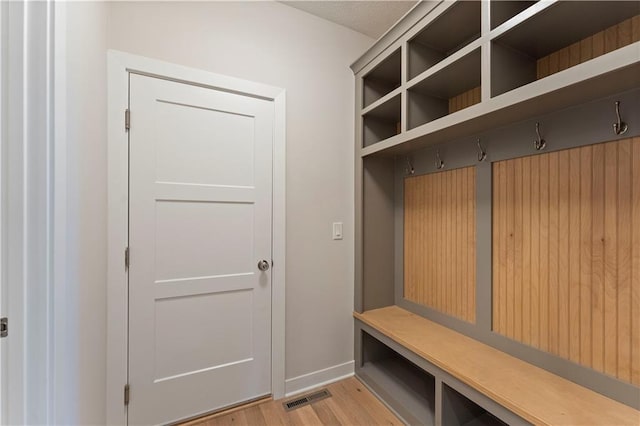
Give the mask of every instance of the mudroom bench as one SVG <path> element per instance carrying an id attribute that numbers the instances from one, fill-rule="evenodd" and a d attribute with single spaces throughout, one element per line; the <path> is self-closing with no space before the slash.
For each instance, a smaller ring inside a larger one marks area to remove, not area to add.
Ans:
<path id="1" fill-rule="evenodd" d="M 390 306 L 354 314 L 356 325 L 356 339 L 361 339 L 362 363 L 356 367 L 357 376 L 408 424 L 465 425 L 533 424 L 538 425 L 639 425 L 640 412 L 563 378 L 396 306 Z"/>

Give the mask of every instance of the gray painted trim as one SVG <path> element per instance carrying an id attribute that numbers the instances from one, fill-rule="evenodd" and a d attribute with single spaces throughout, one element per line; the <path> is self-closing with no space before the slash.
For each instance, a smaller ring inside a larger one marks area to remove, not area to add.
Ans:
<path id="1" fill-rule="evenodd" d="M 541 153 L 561 150 L 640 135 L 640 120 L 632 120 L 640 115 L 640 89 L 636 89 L 557 112 L 536 117 L 478 135 L 487 153 L 487 159 L 482 163 L 477 162 L 476 137 L 464 138 L 422 149 L 396 158 L 395 165 L 394 234 L 393 241 L 396 247 L 394 261 L 394 287 L 395 305 L 422 316 L 574 382 L 634 408 L 640 409 L 640 388 L 599 372 L 515 341 L 493 332 L 491 319 L 492 311 L 492 259 L 491 255 L 492 243 L 492 188 L 491 167 L 494 162 L 538 153 L 533 146 L 536 122 L 540 122 L 542 134 L 548 145 Z M 430 308 L 406 300 L 403 296 L 404 279 L 403 272 L 404 227 L 403 216 L 403 182 L 407 175 L 405 169 L 407 158 L 411 159 L 416 175 L 438 172 L 434 164 L 435 152 L 439 148 L 446 170 L 477 165 L 477 269 L 476 324 L 471 324 Z M 621 101 L 623 118 L 629 126 L 627 133 L 621 137 L 616 137 L 611 129 L 615 118 L 614 103 L 617 99 Z"/>
<path id="2" fill-rule="evenodd" d="M 436 6 L 442 2 L 442 0 L 434 2 L 430 1 L 422 1 L 417 4 L 406 14 L 389 30 L 384 34 L 361 56 L 350 66 L 355 75 L 382 53 L 387 47 L 398 39 L 410 29 L 433 11 Z"/>
<path id="3" fill-rule="evenodd" d="M 367 266 L 362 271 L 362 281 L 367 284 L 363 296 L 363 310 L 369 310 L 394 304 L 394 290 L 392 284 L 394 280 L 394 264 L 388 260 L 394 258 L 394 246 L 392 242 L 395 232 L 393 220 L 395 214 L 394 201 L 394 182 L 393 159 L 385 158 L 369 158 L 364 160 L 363 169 L 363 213 L 362 217 L 363 241 L 362 264 Z"/>
<path id="4" fill-rule="evenodd" d="M 456 378 L 449 373 L 436 366 L 380 332 L 355 318 L 354 321 L 356 339 L 361 345 L 356 348 L 356 375 L 370 387 L 372 378 L 362 374 L 358 359 L 362 359 L 362 332 L 366 333 L 408 360 L 435 378 L 435 425 L 442 425 L 442 410 L 443 406 L 442 385 L 446 384 L 473 402 L 510 425 L 529 425 L 529 423 L 517 415 L 480 392 Z M 383 397 L 383 402 L 387 403 Z"/>
<path id="5" fill-rule="evenodd" d="M 435 407 L 437 407 L 435 411 L 435 426 L 442 426 L 442 391 L 443 383 L 441 377 L 435 377 Z"/>
<path id="6" fill-rule="evenodd" d="M 362 117 L 359 112 L 359 108 L 356 108 L 354 115 L 355 147 L 355 168 L 354 172 L 355 186 L 354 197 L 355 195 L 354 210 L 354 304 L 354 309 L 358 312 L 363 312 L 363 298 L 364 294 L 363 283 L 363 219 L 363 160 L 359 154 L 362 143 Z M 363 90 L 363 86 L 362 78 L 355 78 L 355 96 L 358 103 L 362 98 Z"/>

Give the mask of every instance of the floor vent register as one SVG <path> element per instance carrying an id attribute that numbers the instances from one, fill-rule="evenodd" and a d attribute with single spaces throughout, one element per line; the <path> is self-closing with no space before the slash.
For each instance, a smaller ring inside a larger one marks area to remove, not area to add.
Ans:
<path id="1" fill-rule="evenodd" d="M 331 397 L 331 393 L 326 389 L 322 389 L 322 390 L 308 394 L 290 401 L 282 403 L 286 411 L 291 411 L 304 406 L 318 401 L 327 398 Z"/>

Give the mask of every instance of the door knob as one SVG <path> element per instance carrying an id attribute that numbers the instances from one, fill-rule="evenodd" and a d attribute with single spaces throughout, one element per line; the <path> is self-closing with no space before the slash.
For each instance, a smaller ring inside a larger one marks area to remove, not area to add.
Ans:
<path id="1" fill-rule="evenodd" d="M 258 262 L 258 269 L 263 272 L 268 270 L 270 266 L 268 261 L 266 260 L 262 260 Z"/>

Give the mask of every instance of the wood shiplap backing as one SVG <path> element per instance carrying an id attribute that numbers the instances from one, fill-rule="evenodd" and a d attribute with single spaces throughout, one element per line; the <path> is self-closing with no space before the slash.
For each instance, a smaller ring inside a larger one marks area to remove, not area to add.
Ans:
<path id="1" fill-rule="evenodd" d="M 476 171 L 474 166 L 454 170 L 406 178 L 404 185 L 404 297 L 409 300 L 432 308 L 454 317 L 475 323 L 476 272 Z"/>
<path id="2" fill-rule="evenodd" d="M 461 110 L 478 103 L 481 101 L 481 88 L 480 86 L 467 91 L 462 93 L 449 99 L 448 110 L 448 114 Z"/>
<path id="3" fill-rule="evenodd" d="M 579 64 L 635 42 L 640 41 L 640 14 L 566 47 L 537 60 L 537 80 Z"/>
<path id="4" fill-rule="evenodd" d="M 502 335 L 636 385 L 640 385 L 640 137 L 493 163 L 493 329 Z"/>

